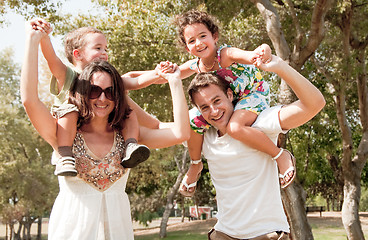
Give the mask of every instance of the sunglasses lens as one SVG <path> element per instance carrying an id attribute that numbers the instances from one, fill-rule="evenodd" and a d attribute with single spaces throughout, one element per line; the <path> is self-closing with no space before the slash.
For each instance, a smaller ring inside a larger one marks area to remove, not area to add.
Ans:
<path id="1" fill-rule="evenodd" d="M 113 92 L 113 88 L 111 87 L 109 87 L 104 90 L 104 91 L 106 98 L 112 101 L 113 101 L 113 94 L 114 96 Z"/>
<path id="2" fill-rule="evenodd" d="M 98 98 L 101 94 L 103 90 L 98 86 L 92 85 L 91 88 L 89 96 L 90 99 L 94 99 Z"/>
<path id="3" fill-rule="evenodd" d="M 112 101 L 114 100 L 113 88 L 111 87 L 109 87 L 103 90 L 101 87 L 94 85 L 92 85 L 91 88 L 89 96 L 90 99 L 94 99 L 99 98 L 103 91 L 104 93 L 106 98 Z"/>

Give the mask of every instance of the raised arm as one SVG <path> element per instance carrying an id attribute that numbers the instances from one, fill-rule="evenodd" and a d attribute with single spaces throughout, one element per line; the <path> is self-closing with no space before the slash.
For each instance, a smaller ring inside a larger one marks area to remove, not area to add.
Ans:
<path id="1" fill-rule="evenodd" d="M 168 80 L 172 97 L 173 107 L 174 122 L 168 125 L 167 124 L 167 128 L 155 129 L 150 129 L 141 127 L 140 134 L 140 142 L 146 145 L 151 148 L 161 148 L 168 147 L 174 145 L 179 144 L 189 139 L 190 135 L 190 130 L 188 108 L 183 89 L 182 83 L 180 77 L 180 71 L 178 68 L 174 74 L 166 74 L 165 77 Z"/>
<path id="2" fill-rule="evenodd" d="M 155 83 L 160 77 L 156 72 L 155 70 L 149 70 L 151 71 L 146 71 L 143 73 L 139 75 L 137 71 L 133 75 L 137 77 L 129 77 L 128 74 L 122 76 L 124 84 L 125 89 L 128 90 L 135 90 L 147 87 L 148 86 Z"/>
<path id="3" fill-rule="evenodd" d="M 65 82 L 65 78 L 67 70 L 66 66 L 56 54 L 50 39 L 49 35 L 52 31 L 52 29 L 51 24 L 44 20 L 45 19 L 38 18 L 30 21 L 30 23 L 33 27 L 33 29 L 38 30 L 44 30 L 47 34 L 42 38 L 40 43 L 41 49 L 42 52 L 46 60 L 50 70 L 54 77 L 56 78 L 59 91 L 62 89 Z"/>
<path id="4" fill-rule="evenodd" d="M 266 64 L 261 64 L 260 68 L 264 70 L 273 72 L 277 74 L 288 84 L 297 96 L 298 100 L 292 103 L 281 108 L 279 115 L 281 127 L 285 130 L 295 128 L 305 123 L 311 119 L 319 112 L 320 112 L 325 105 L 325 100 L 321 92 L 308 80 L 299 73 L 280 58 L 276 56 L 272 56 L 272 61 Z"/>
<path id="5" fill-rule="evenodd" d="M 22 103 L 27 113 L 30 120 L 35 128 L 41 136 L 43 138 L 55 149 L 57 148 L 56 129 L 56 121 L 51 115 L 49 110 L 40 100 L 38 94 L 38 47 L 42 37 L 43 37 L 47 34 L 41 30 L 34 30 L 28 21 L 26 24 L 26 34 L 25 51 L 24 62 L 22 68 L 20 88 Z"/>
<path id="6" fill-rule="evenodd" d="M 174 65 L 177 66 L 168 61 L 164 61 L 166 62 L 162 62 L 156 66 L 155 70 L 145 71 L 135 71 L 129 72 L 125 74 L 122 76 L 124 83 L 124 85 L 125 89 L 130 90 L 135 90 L 143 88 L 148 86 L 152 84 L 162 84 L 167 82 L 167 80 L 163 78 L 159 75 L 159 72 L 163 72 L 172 73 L 175 71 Z"/>
<path id="7" fill-rule="evenodd" d="M 235 62 L 237 63 L 246 64 L 254 64 L 259 58 L 264 62 L 268 62 L 271 58 L 271 48 L 266 44 L 262 44 L 253 51 L 248 51 L 237 48 L 231 47 L 224 48 L 221 52 L 221 57 L 222 67 L 226 67 L 230 65 Z"/>

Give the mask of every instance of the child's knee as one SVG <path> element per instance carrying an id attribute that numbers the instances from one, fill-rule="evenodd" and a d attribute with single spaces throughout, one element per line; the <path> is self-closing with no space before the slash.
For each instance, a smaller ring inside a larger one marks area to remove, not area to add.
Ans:
<path id="1" fill-rule="evenodd" d="M 239 135 L 241 130 L 241 126 L 242 127 L 238 122 L 234 121 L 230 121 L 227 126 L 227 134 L 231 136 L 231 137 L 235 137 Z"/>

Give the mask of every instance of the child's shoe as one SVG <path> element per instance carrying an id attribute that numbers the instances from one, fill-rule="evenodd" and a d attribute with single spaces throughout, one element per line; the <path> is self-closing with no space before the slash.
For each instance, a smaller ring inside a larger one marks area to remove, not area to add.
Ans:
<path id="1" fill-rule="evenodd" d="M 131 142 L 126 145 L 125 150 L 125 157 L 122 159 L 121 164 L 124 168 L 133 168 L 139 164 L 145 161 L 149 158 L 150 154 L 150 151 L 148 147 L 144 145 L 140 145 L 140 144 L 133 142 Z"/>
<path id="2" fill-rule="evenodd" d="M 72 146 L 61 146 L 59 147 L 58 148 L 58 152 L 61 157 L 58 160 L 54 174 L 58 176 L 75 176 L 77 175 L 77 171 L 75 167 L 75 159 L 73 156 L 72 150 Z"/>
<path id="3" fill-rule="evenodd" d="M 65 156 L 67 157 L 63 157 L 59 158 L 58 162 L 57 162 L 54 174 L 58 176 L 75 176 L 77 175 L 77 171 L 75 167 L 75 161 L 74 157 L 73 157 Z"/>

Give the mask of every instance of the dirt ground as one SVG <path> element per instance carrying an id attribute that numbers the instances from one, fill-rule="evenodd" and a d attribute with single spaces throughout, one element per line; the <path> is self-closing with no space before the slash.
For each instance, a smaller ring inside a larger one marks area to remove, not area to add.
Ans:
<path id="1" fill-rule="evenodd" d="M 328 227 L 339 228 L 344 229 L 341 218 L 341 212 L 323 212 L 321 218 L 319 213 L 308 213 L 307 217 L 309 222 L 311 226 L 318 226 L 319 228 Z M 167 231 L 172 231 L 189 230 L 194 228 L 199 229 L 205 233 L 206 233 L 215 225 L 216 221 L 214 218 L 202 221 L 196 221 L 192 221 L 188 222 L 187 219 L 182 223 L 180 218 L 175 219 L 170 219 Z M 136 228 L 134 232 L 135 236 L 159 233 L 159 223 L 153 221 L 149 227 L 145 229 L 140 228 Z M 368 212 L 361 212 L 360 215 L 360 220 L 362 225 L 362 229 L 364 233 L 368 232 Z"/>
<path id="2" fill-rule="evenodd" d="M 206 220 L 189 221 L 186 217 L 184 222 L 181 222 L 181 218 L 177 218 L 170 218 L 168 225 L 168 231 L 174 231 L 187 230 L 194 229 L 199 230 L 205 234 L 215 225 L 216 221 L 214 218 Z M 341 219 L 341 212 L 323 212 L 321 218 L 319 213 L 308 213 L 308 221 L 312 227 L 317 226 L 320 228 L 326 227 L 330 228 L 343 229 L 343 225 Z M 143 226 L 136 222 L 133 223 L 134 233 L 136 236 L 141 235 L 154 234 L 159 233 L 160 219 L 158 219 L 151 222 L 148 227 Z M 368 233 L 368 212 L 360 212 L 360 220 L 362 225 L 362 229 L 364 233 Z M 42 233 L 46 235 L 47 233 L 48 223 L 47 219 L 44 219 L 42 229 Z M 0 239 L 4 238 L 5 234 L 5 225 L 0 224 Z M 32 234 L 36 233 L 37 224 L 32 224 Z"/>

